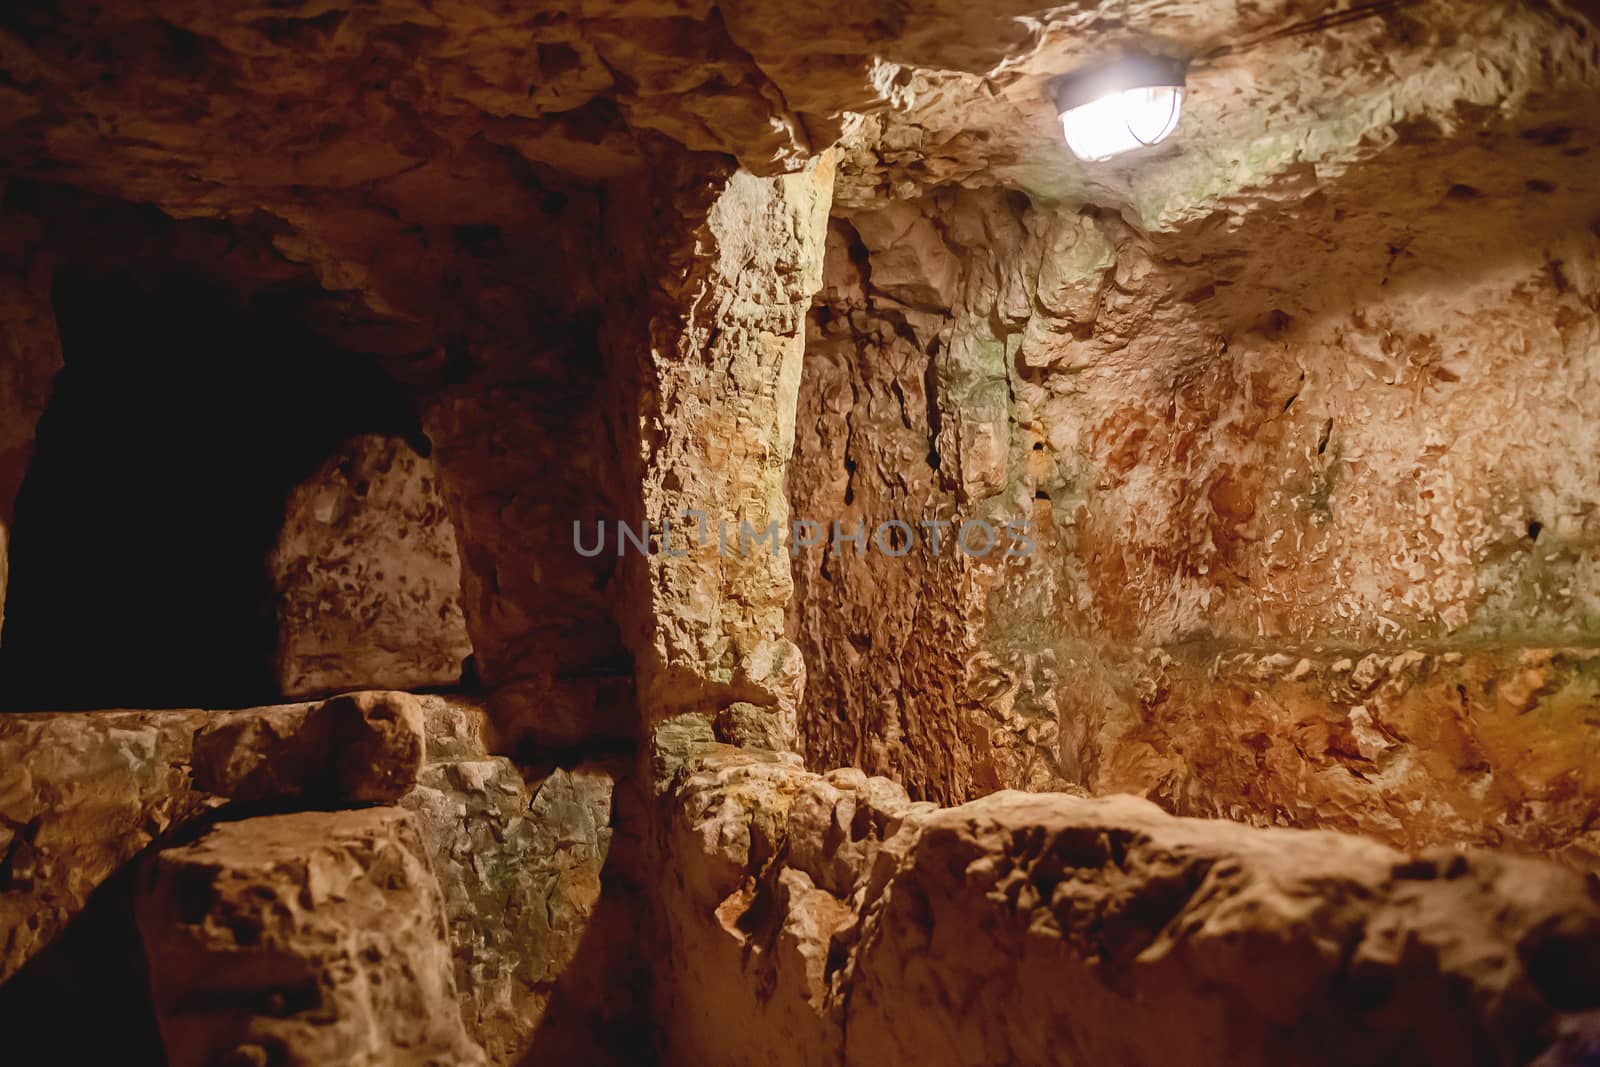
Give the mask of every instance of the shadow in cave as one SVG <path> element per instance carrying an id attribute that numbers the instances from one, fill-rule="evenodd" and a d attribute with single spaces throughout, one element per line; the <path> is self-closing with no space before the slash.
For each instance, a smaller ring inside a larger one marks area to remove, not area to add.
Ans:
<path id="1" fill-rule="evenodd" d="M 370 359 L 337 350 L 299 323 L 295 294 L 265 290 L 245 307 L 203 277 L 165 275 L 146 283 L 132 270 L 108 272 L 66 268 L 57 274 L 53 295 L 65 363 L 39 427 L 36 451 L 17 503 L 4 631 L 0 638 L 0 710 L 72 710 L 109 707 L 237 707 L 271 702 L 278 694 L 272 667 L 276 626 L 265 559 L 280 530 L 288 491 L 311 475 L 341 442 L 360 433 L 402 434 L 425 446 L 409 396 Z"/>
<path id="2" fill-rule="evenodd" d="M 139 880 L 146 865 L 161 851 L 193 842 L 217 823 L 240 817 L 232 804 L 178 820 L 93 888 L 78 913 L 11 977 L 0 984 L 0 1032 L 6 1033 L 6 1062 L 84 1067 L 114 1063 L 125 1067 L 164 1067 L 168 1062 L 154 1010 L 148 966 L 134 913 Z M 0 861 L 0 890 L 10 889 L 16 877 L 14 853 Z M 85 1011 L 93 1012 L 91 1025 L 75 1025 L 71 1020 Z"/>
<path id="3" fill-rule="evenodd" d="M 640 879 L 647 863 L 641 851 L 650 806 L 638 779 L 626 773 L 616 781 L 613 840 L 600 873 L 601 890 L 575 953 L 553 984 L 546 1010 L 515 1067 L 539 1067 L 546 1064 L 649 1064 L 657 1062 L 660 1041 L 651 1020 L 652 972 L 649 960 L 656 956 L 649 947 L 660 935 L 654 929 L 649 893 Z"/>
<path id="4" fill-rule="evenodd" d="M 137 859 L 126 864 L 93 891 L 82 911 L 38 954 L 0 987 L 0 1028 L 6 1035 L 7 1055 L 17 1058 L 8 1062 L 70 1065 L 117 1064 L 129 1067 L 161 1067 L 167 1062 L 153 1009 L 145 956 L 134 918 L 134 889 L 140 863 Z M 93 1013 L 86 1025 L 71 1021 L 81 1013 Z"/>

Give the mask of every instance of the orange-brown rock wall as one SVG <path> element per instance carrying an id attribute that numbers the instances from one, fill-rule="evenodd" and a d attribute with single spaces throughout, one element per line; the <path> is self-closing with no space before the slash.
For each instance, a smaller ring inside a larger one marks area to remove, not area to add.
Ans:
<path id="1" fill-rule="evenodd" d="M 831 235 L 828 280 L 813 312 L 789 491 L 795 515 L 854 526 L 904 520 L 918 533 L 909 553 L 809 550 L 796 559 L 791 626 L 812 674 L 800 728 L 813 767 L 851 764 L 901 780 L 915 796 L 950 802 L 1007 787 L 1137 792 L 1178 810 L 1273 824 L 1358 830 L 1404 845 L 1496 842 L 1594 867 L 1596 705 L 1582 665 L 1596 639 L 1600 470 L 1593 461 L 1600 331 L 1598 203 L 1580 188 L 1509 180 L 1515 168 L 1462 149 L 1437 162 L 1404 142 L 1391 149 L 1416 167 L 1405 213 L 1376 201 L 1366 179 L 1349 174 L 1233 228 L 1196 220 L 1141 228 L 1108 214 L 988 194 L 939 194 L 909 208 L 849 205 Z M 982 520 L 1002 535 L 989 555 L 930 551 L 925 522 Z M 1483 133 L 1531 173 L 1556 159 L 1533 132 L 1493 124 Z M 1292 239 L 1278 274 L 1246 266 L 1248 251 Z M 1307 731 L 1355 737 L 1370 728 L 1382 742 L 1305 741 Z M 1572 129 L 1560 150 L 1592 142 L 1594 131 Z M 1027 554 L 1003 531 L 1027 522 Z"/>
<path id="2" fill-rule="evenodd" d="M 781 1063 L 1325 1063 L 1460 1062 L 1563 1063 L 1591 1042 L 1600 911 L 1585 878 L 1550 864 L 1480 852 L 1401 852 L 1371 841 L 1333 833 L 1253 829 L 1224 821 L 1175 818 L 1134 797 L 1089 798 L 1004 791 L 952 809 L 910 802 L 898 785 L 851 769 L 812 775 L 780 757 L 705 745 L 686 763 L 665 813 L 674 874 L 665 890 L 673 936 L 668 1062 Z"/>

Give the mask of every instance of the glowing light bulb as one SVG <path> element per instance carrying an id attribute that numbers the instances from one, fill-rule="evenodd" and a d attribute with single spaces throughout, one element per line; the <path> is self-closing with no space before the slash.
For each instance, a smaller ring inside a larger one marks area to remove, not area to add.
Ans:
<path id="1" fill-rule="evenodd" d="M 1077 157 L 1086 161 L 1102 161 L 1138 148 L 1156 144 L 1166 139 L 1177 128 L 1185 92 L 1181 87 L 1160 86 L 1136 88 L 1119 91 L 1063 113 L 1060 117 L 1067 144 Z"/>
<path id="2" fill-rule="evenodd" d="M 1176 129 L 1184 103 L 1186 65 L 1183 60 L 1135 55 L 1103 67 L 1057 79 L 1054 92 L 1065 139 L 1076 157 L 1086 161 L 1100 161 L 1163 141 Z"/>

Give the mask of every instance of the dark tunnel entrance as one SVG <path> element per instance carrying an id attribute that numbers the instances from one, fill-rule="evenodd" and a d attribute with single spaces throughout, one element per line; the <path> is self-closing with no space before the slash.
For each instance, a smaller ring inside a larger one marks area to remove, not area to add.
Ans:
<path id="1" fill-rule="evenodd" d="M 246 305 L 203 276 L 165 274 L 153 280 L 135 271 L 67 268 L 57 273 L 53 295 L 65 363 L 38 431 L 37 450 L 17 502 L 4 630 L 0 637 L 0 709 L 65 710 L 111 707 L 240 707 L 269 702 L 277 697 L 272 667 L 276 630 L 266 558 L 282 523 L 286 496 L 344 440 L 360 433 L 388 433 L 422 441 L 410 397 L 370 359 L 335 349 L 301 324 L 294 299 L 267 289 Z"/>

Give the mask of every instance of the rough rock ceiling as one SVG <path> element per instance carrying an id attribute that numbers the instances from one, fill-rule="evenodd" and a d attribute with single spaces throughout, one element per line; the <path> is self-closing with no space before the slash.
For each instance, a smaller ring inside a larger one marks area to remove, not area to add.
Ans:
<path id="1" fill-rule="evenodd" d="M 1401 3 L 1358 5 L 1113 2 L 1082 10 L 1058 9 L 1019 21 L 1030 28 L 1028 45 L 1008 51 L 987 73 L 963 73 L 933 65 L 901 69 L 900 107 L 879 111 L 846 143 L 857 146 L 844 170 L 842 199 L 860 195 L 852 175 L 877 181 L 880 193 L 906 197 L 943 182 L 1020 187 L 1037 198 L 1117 205 L 1148 228 L 1170 228 L 1277 178 L 1310 168 L 1323 179 L 1378 156 L 1397 142 L 1443 141 L 1484 119 L 1550 112 L 1583 115 L 1597 53 L 1588 20 L 1565 5 Z M 1047 93 L 1050 77 L 1137 47 L 1192 59 L 1184 121 L 1163 148 L 1108 164 L 1080 164 L 1063 148 Z M 1373 16 L 1315 29 L 1318 16 L 1357 6 L 1379 7 Z"/>
<path id="2" fill-rule="evenodd" d="M 1134 0 L 1047 7 L 1035 3 L 690 3 L 589 0 L 532 7 L 478 3 L 280 4 L 247 9 L 194 1 L 113 5 L 20 3 L 9 10 L 0 42 L 0 120 L 7 164 L 19 172 L 161 205 L 173 214 L 238 216 L 262 209 L 311 234 L 326 226 L 330 208 L 355 212 L 340 225 L 376 233 L 387 224 L 516 226 L 553 186 L 634 174 L 673 148 L 730 154 L 758 174 L 792 168 L 845 133 L 839 201 L 916 197 L 945 184 L 1019 187 L 1035 198 L 1115 206 L 1144 229 L 1173 229 L 1222 209 L 1245 216 L 1361 165 L 1396 164 L 1499 120 L 1555 130 L 1590 111 L 1597 44 L 1585 5 L 1419 2 L 1314 33 L 1274 36 L 1327 12 L 1319 3 Z M 1168 146 L 1119 165 L 1087 167 L 1070 157 L 1045 92 L 1049 77 L 1130 46 L 1197 57 L 1184 122 Z"/>

